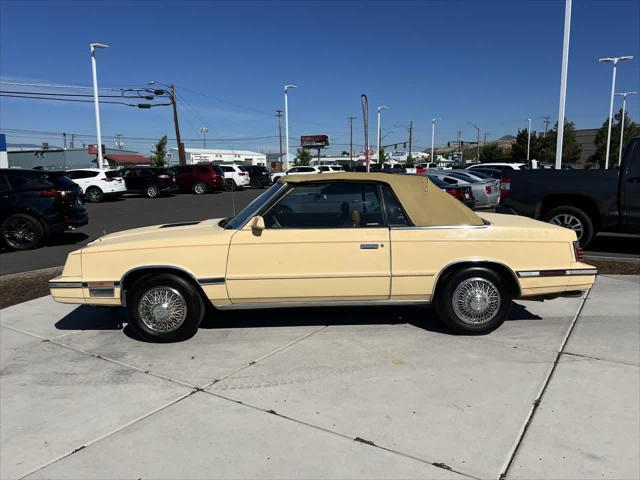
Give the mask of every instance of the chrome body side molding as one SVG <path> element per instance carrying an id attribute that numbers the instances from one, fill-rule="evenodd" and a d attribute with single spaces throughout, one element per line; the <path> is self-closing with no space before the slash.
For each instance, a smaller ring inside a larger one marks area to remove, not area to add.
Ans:
<path id="1" fill-rule="evenodd" d="M 216 309 L 223 310 L 265 309 L 282 308 L 296 308 L 319 307 L 354 306 L 378 306 L 393 305 L 397 306 L 424 305 L 428 305 L 432 302 L 428 300 L 347 300 L 343 301 L 337 300 L 335 301 L 315 301 L 275 302 L 264 303 L 260 302 L 242 303 L 223 305 L 219 305 L 213 304 Z"/>
<path id="2" fill-rule="evenodd" d="M 523 278 L 555 277 L 562 276 L 590 276 L 597 275 L 597 269 L 592 268 L 590 269 L 568 269 L 546 270 L 542 270 L 520 271 L 517 272 L 518 277 Z"/>

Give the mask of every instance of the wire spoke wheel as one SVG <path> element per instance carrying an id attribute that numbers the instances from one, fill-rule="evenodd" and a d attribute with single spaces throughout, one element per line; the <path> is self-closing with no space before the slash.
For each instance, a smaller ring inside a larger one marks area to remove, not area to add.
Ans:
<path id="1" fill-rule="evenodd" d="M 581 240 L 584 232 L 584 226 L 581 220 L 572 214 L 566 213 L 554 215 L 549 221 L 549 223 L 564 227 L 573 230 L 576 234 L 578 240 Z"/>
<path id="2" fill-rule="evenodd" d="M 465 280 L 460 283 L 455 290 L 452 297 L 452 306 L 455 313 L 460 320 L 468 324 L 475 325 L 483 324 L 492 320 L 501 308 L 501 297 L 498 289 L 495 284 L 485 278 L 479 277 L 473 277 Z"/>
<path id="3" fill-rule="evenodd" d="M 150 289 L 145 292 L 140 299 L 138 308 L 138 312 L 141 319 L 146 327 L 155 332 L 164 333 L 169 333 L 178 330 L 185 320 L 187 315 L 187 304 L 184 298 L 180 292 L 174 288 L 163 286 L 158 286 Z"/>
<path id="4" fill-rule="evenodd" d="M 15 218 L 9 220 L 4 229 L 4 238 L 12 247 L 17 247 L 31 243 L 35 241 L 37 236 L 36 229 L 32 222 L 22 218 Z"/>

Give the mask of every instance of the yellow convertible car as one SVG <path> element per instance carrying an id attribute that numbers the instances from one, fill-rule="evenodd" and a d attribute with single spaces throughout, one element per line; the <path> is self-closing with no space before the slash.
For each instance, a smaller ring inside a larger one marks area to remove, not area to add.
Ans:
<path id="1" fill-rule="evenodd" d="M 106 235 L 69 255 L 62 275 L 50 281 L 51 294 L 57 302 L 126 307 L 130 324 L 143 339 L 174 342 L 195 334 L 208 306 L 225 309 L 328 305 L 434 304 L 441 319 L 456 333 L 484 334 L 500 326 L 507 318 L 513 298 L 546 298 L 578 294 L 593 285 L 597 269 L 583 262 L 574 231 L 519 216 L 474 213 L 424 177 L 381 173 L 332 173 L 283 177 L 238 214 L 230 218 L 145 227 Z"/>

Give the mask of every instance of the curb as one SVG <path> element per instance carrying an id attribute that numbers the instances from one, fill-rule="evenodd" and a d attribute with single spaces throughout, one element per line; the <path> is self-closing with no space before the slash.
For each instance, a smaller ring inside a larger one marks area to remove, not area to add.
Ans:
<path id="1" fill-rule="evenodd" d="M 28 271 L 10 274 L 0 276 L 0 281 L 9 281 L 18 278 L 22 278 L 39 275 L 53 273 L 57 271 L 62 272 L 63 266 L 56 266 L 58 267 L 53 267 L 42 269 Z"/>

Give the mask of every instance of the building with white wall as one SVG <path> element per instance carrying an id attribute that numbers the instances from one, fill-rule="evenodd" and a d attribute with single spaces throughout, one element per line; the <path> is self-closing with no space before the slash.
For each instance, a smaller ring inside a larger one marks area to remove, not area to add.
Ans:
<path id="1" fill-rule="evenodd" d="M 185 148 L 186 164 L 192 164 L 205 162 L 218 163 L 232 163 L 267 166 L 267 159 L 265 154 L 251 151 L 241 150 L 208 149 L 194 148 Z M 177 148 L 173 148 L 168 151 L 169 165 L 175 165 L 179 164 L 179 157 Z"/>

